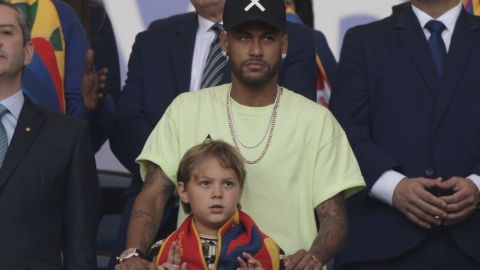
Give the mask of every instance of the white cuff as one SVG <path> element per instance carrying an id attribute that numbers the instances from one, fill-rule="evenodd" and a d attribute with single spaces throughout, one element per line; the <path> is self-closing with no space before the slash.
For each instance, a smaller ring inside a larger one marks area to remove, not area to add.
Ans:
<path id="1" fill-rule="evenodd" d="M 476 174 L 472 174 L 466 178 L 472 180 L 477 187 L 480 192 L 480 176 Z"/>
<path id="2" fill-rule="evenodd" d="M 369 193 L 370 197 L 377 199 L 393 207 L 393 194 L 395 189 L 397 185 L 402 179 L 407 178 L 404 175 L 393 170 L 390 170 L 383 173 L 375 183 L 372 187 Z"/>

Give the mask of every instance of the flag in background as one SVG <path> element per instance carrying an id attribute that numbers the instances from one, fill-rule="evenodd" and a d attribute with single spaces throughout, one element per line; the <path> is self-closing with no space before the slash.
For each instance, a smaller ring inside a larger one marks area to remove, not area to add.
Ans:
<path id="1" fill-rule="evenodd" d="M 467 11 L 471 13 L 471 14 L 478 15 L 476 16 L 480 15 L 480 0 L 466 0 L 465 2 L 464 0 L 464 5 Z"/>
<path id="2" fill-rule="evenodd" d="M 331 94 L 331 85 L 323 64 L 319 54 L 319 50 L 320 49 L 316 48 L 316 66 L 318 75 L 317 76 L 316 86 L 317 88 L 317 103 L 322 104 L 320 105 L 328 106 L 329 101 Z M 299 17 L 295 12 L 295 11 L 290 5 L 286 4 L 286 11 L 287 21 L 295 23 L 304 24 Z"/>
<path id="3" fill-rule="evenodd" d="M 22 78 L 22 89 L 36 104 L 41 104 L 57 111 L 65 113 L 66 110 L 64 88 L 65 72 L 65 42 L 60 19 L 56 8 L 54 4 L 51 0 L 10 0 L 10 2 L 16 5 L 26 14 L 31 31 L 32 42 L 34 46 L 35 50 L 32 63 L 25 68 Z"/>

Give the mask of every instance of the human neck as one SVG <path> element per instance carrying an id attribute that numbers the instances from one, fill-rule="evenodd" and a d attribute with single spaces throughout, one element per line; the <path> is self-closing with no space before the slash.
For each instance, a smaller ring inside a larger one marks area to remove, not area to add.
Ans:
<path id="1" fill-rule="evenodd" d="M 194 221 L 195 227 L 197 230 L 197 231 L 199 234 L 209 236 L 216 237 L 218 233 L 218 229 L 216 228 L 212 228 L 202 224 L 202 223 L 195 219 L 195 217 L 194 216 Z"/>
<path id="2" fill-rule="evenodd" d="M 11 80 L 4 78 L 0 78 L 0 100 L 3 100 L 11 96 L 17 92 L 20 88 L 21 87 L 20 80 Z"/>
<path id="3" fill-rule="evenodd" d="M 215 23 L 218 23 L 222 21 L 223 19 L 223 7 L 222 9 L 211 7 L 209 8 L 197 9 L 197 14 L 202 17 L 206 19 Z"/>
<path id="4" fill-rule="evenodd" d="M 247 86 L 239 83 L 235 83 L 235 79 L 233 77 L 232 80 L 231 92 L 230 94 L 232 99 L 233 99 L 238 103 L 246 106 L 255 107 L 260 107 L 270 105 L 274 103 L 277 95 L 278 87 L 276 80 L 272 80 L 272 82 L 267 84 L 252 88 L 251 86 Z"/>
<path id="5" fill-rule="evenodd" d="M 459 4 L 459 0 L 411 0 L 411 3 L 416 7 L 423 11 L 435 19 L 439 17 L 445 13 Z"/>

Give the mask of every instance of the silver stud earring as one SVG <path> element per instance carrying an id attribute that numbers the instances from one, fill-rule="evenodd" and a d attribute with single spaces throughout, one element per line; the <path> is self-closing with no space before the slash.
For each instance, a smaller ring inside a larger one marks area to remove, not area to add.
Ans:
<path id="1" fill-rule="evenodd" d="M 286 53 L 282 53 L 281 58 L 282 56 L 282 60 L 286 58 L 287 54 Z"/>
<path id="2" fill-rule="evenodd" d="M 222 50 L 221 52 L 222 56 L 226 58 L 226 62 L 230 61 L 229 60 L 229 57 L 227 53 L 227 52 Z"/>

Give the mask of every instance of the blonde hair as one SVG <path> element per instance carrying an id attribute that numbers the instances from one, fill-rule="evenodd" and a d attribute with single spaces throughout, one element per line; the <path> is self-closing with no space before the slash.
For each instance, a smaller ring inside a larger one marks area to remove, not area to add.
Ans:
<path id="1" fill-rule="evenodd" d="M 189 149 L 184 155 L 179 165 L 177 173 L 177 183 L 182 182 L 185 187 L 191 178 L 194 170 L 199 164 L 207 158 L 212 157 L 216 159 L 223 168 L 232 169 L 235 173 L 238 179 L 241 191 L 243 188 L 246 176 L 246 172 L 243 160 L 235 148 L 229 144 L 221 140 L 209 140 Z M 182 202 L 182 206 L 187 213 L 190 213 L 191 209 L 189 205 Z"/>

